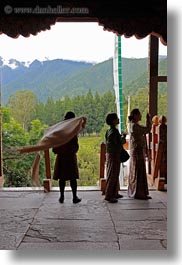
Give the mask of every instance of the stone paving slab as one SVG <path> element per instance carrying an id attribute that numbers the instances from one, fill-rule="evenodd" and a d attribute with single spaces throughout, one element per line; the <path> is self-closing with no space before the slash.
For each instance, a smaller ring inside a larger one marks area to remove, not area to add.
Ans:
<path id="1" fill-rule="evenodd" d="M 115 228 L 118 235 L 122 234 L 126 236 L 126 234 L 129 239 L 152 239 L 163 240 L 167 239 L 166 231 L 167 229 L 166 225 L 166 221 L 123 221 L 119 222 L 115 222 Z"/>
<path id="2" fill-rule="evenodd" d="M 42 243 L 42 240 L 52 242 L 83 242 L 81 241 L 90 242 L 88 241 L 97 242 L 117 242 L 117 236 L 111 222 L 106 220 L 101 223 L 100 221 L 82 220 L 63 220 L 61 221 L 53 221 L 48 224 L 32 224 L 23 241 L 34 242 L 34 240 L 40 238 Z"/>
<path id="3" fill-rule="evenodd" d="M 45 243 L 24 243 L 24 242 L 20 245 L 19 250 L 34 249 L 55 250 L 88 250 L 88 251 L 92 250 L 97 251 L 104 250 L 112 250 L 114 251 L 119 250 L 119 247 L 117 242 L 60 242 L 52 243 L 52 242 L 47 244 Z"/>
<path id="4" fill-rule="evenodd" d="M 0 249 L 36 249 L 75 250 L 108 250 L 167 250 L 167 193 L 155 191 L 151 191 L 152 200 L 146 201 L 136 200 L 132 200 L 127 197 L 126 191 L 120 191 L 124 196 L 117 204 L 113 204 L 106 202 L 100 191 L 79 191 L 78 194 L 82 199 L 81 203 L 77 204 L 73 204 L 71 191 L 66 191 L 64 204 L 58 203 L 59 191 L 53 191 L 49 193 L 45 193 L 42 191 L 32 191 L 0 191 Z"/>
<path id="5" fill-rule="evenodd" d="M 161 210 L 160 208 L 154 209 L 146 209 L 148 210 L 141 208 L 143 209 L 126 209 L 119 211 L 115 208 L 116 209 L 112 209 L 112 218 L 116 221 L 114 222 L 127 221 L 149 221 L 155 220 L 153 221 L 159 221 L 166 220 L 167 218 L 166 213 L 166 209 L 162 208 Z"/>
<path id="6" fill-rule="evenodd" d="M 34 217 L 36 213 L 36 209 L 31 209 L 17 210 L 19 209 L 10 210 L 0 209 L 0 249 L 16 249 L 23 239 L 23 238 L 25 234 L 29 228 L 33 218 Z"/>
<path id="7" fill-rule="evenodd" d="M 34 217 L 40 206 L 45 195 L 43 192 L 18 192 L 14 191 L 12 192 L 0 192 L 0 249 L 17 249 L 24 237 L 31 224 Z"/>
<path id="8" fill-rule="evenodd" d="M 45 196 L 45 193 L 43 192 L 31 191 L 33 192 L 18 192 L 12 191 L 14 192 L 0 192 L 0 209 L 20 209 L 39 208 Z"/>
<path id="9" fill-rule="evenodd" d="M 167 245 L 166 240 L 159 240 L 143 239 L 138 240 L 134 239 L 123 239 L 119 237 L 120 250 L 163 250 L 167 248 Z"/>

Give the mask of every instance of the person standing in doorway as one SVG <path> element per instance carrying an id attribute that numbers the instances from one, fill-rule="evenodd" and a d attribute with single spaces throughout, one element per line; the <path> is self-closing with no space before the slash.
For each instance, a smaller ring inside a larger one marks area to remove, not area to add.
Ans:
<path id="1" fill-rule="evenodd" d="M 55 180 L 59 180 L 60 196 L 59 201 L 60 203 L 64 203 L 64 194 L 66 183 L 66 181 L 70 181 L 70 185 L 72 190 L 73 198 L 73 203 L 77 203 L 81 202 L 81 197 L 80 199 L 77 195 L 77 179 L 79 179 L 79 174 L 77 161 L 77 157 L 76 153 L 77 153 L 79 149 L 78 138 L 79 137 L 75 136 L 67 143 L 58 147 L 52 149 L 55 154 L 57 154 L 55 162 L 54 169 L 53 179 Z M 75 113 L 71 111 L 69 111 L 64 115 L 64 120 L 75 118 Z"/>
<path id="2" fill-rule="evenodd" d="M 111 112 L 106 117 L 106 122 L 110 127 L 106 132 L 105 136 L 106 142 L 106 181 L 105 200 L 106 200 L 112 203 L 114 203 L 118 202 L 118 199 L 123 197 L 122 195 L 118 193 L 119 187 L 120 162 L 120 153 L 122 145 L 122 138 L 120 134 L 118 129 L 116 128 L 119 123 L 119 119 L 117 115 L 117 113 Z"/>
<path id="3" fill-rule="evenodd" d="M 141 199 L 145 200 L 150 199 L 148 187 L 146 170 L 145 159 L 145 151 L 146 143 L 145 139 L 146 134 L 150 132 L 152 124 L 151 119 L 149 114 L 146 115 L 146 126 L 140 125 L 139 123 L 141 120 L 142 116 L 140 111 L 137 107 L 131 111 L 131 112 L 128 118 L 130 122 L 130 164 L 128 182 L 128 196 L 135 199 Z"/>

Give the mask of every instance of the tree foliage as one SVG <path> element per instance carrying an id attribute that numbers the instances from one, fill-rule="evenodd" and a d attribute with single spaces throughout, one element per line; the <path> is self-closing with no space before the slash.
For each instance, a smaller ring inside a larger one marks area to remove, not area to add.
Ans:
<path id="1" fill-rule="evenodd" d="M 23 128 L 27 128 L 28 124 L 31 120 L 33 114 L 35 110 L 35 108 L 37 104 L 37 99 L 36 95 L 32 92 L 28 90 L 23 90 L 15 92 L 15 94 L 11 95 L 9 99 L 8 98 L 7 107 L 9 107 L 11 109 L 12 113 L 11 113 L 13 118 L 19 122 L 21 124 Z"/>

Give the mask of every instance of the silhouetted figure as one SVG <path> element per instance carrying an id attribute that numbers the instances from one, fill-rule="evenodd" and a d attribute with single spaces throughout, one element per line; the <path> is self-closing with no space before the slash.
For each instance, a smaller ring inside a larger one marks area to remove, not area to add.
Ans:
<path id="1" fill-rule="evenodd" d="M 77 179 L 79 178 L 79 174 L 77 162 L 77 157 L 76 153 L 78 152 L 79 146 L 78 142 L 78 138 L 79 137 L 75 136 L 67 143 L 59 147 L 53 148 L 53 153 L 57 154 L 55 162 L 54 169 L 53 179 L 55 180 L 59 180 L 60 195 L 59 202 L 62 203 L 64 202 L 64 192 L 66 184 L 66 181 L 70 180 L 70 185 L 72 190 L 73 198 L 73 203 L 78 203 L 82 200 L 81 199 L 77 197 Z M 70 111 L 65 114 L 64 119 L 65 120 L 73 118 L 75 118 L 75 113 Z"/>
<path id="2" fill-rule="evenodd" d="M 105 136 L 106 142 L 106 181 L 105 200 L 106 200 L 112 203 L 119 201 L 116 199 L 124 197 L 122 195 L 118 194 L 119 187 L 119 183 L 120 165 L 121 164 L 120 159 L 120 152 L 123 144 L 121 135 L 116 127 L 119 123 L 119 119 L 116 113 L 109 113 L 106 117 L 106 122 L 110 127 L 106 132 Z"/>

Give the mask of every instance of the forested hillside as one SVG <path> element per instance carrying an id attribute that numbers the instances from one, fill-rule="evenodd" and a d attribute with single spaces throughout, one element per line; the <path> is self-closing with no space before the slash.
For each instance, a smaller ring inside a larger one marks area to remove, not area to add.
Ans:
<path id="1" fill-rule="evenodd" d="M 134 95 L 140 90 L 144 88 L 148 88 L 148 68 L 146 68 L 144 72 L 139 75 L 135 80 L 131 80 L 126 83 L 127 84 L 123 84 L 123 91 L 125 95 L 125 96 L 130 95 Z M 159 63 L 159 66 L 158 71 L 160 76 L 166 76 L 167 74 L 167 58 L 164 57 L 163 59 L 163 56 Z M 167 93 L 167 84 L 166 82 L 163 82 L 159 83 L 159 88 L 158 92 L 163 94 Z M 124 66 L 123 67 L 124 69 Z"/>
<path id="2" fill-rule="evenodd" d="M 109 90 L 113 90 L 114 83 L 113 74 L 113 58 L 98 64 L 94 64 L 83 62 L 78 62 L 60 59 L 43 61 L 43 62 L 36 60 L 28 66 L 24 63 L 12 59 L 9 66 L 5 65 L 2 68 L 2 96 L 3 104 L 6 104 L 9 96 L 20 90 L 29 90 L 33 92 L 40 102 L 45 102 L 49 98 L 57 99 L 62 98 L 62 99 L 66 96 L 86 95 L 89 90 L 102 94 Z M 148 58 L 137 59 L 129 58 L 131 59 L 123 58 L 122 61 L 123 85 L 124 95 L 134 94 L 141 89 L 148 87 Z M 159 67 L 159 73 L 166 76 L 167 70 L 167 58 L 160 60 Z M 166 85 L 164 82 L 161 86 L 160 91 L 166 91 Z M 4 61 L 0 57 L 0 65 Z M 9 67 L 13 64 L 14 68 Z"/>
<path id="3" fill-rule="evenodd" d="M 91 66 L 92 64 L 84 62 L 78 62 L 67 60 L 58 59 L 54 60 L 49 60 L 41 62 L 37 60 L 33 61 L 28 67 L 23 63 L 15 60 L 11 60 L 14 67 L 13 69 L 9 66 L 5 65 L 2 69 L 2 76 L 3 76 L 2 80 L 3 94 L 2 92 L 3 103 L 7 103 L 6 102 L 10 95 L 20 90 L 29 90 L 35 93 L 35 94 L 40 101 L 44 102 L 47 98 L 52 96 L 56 98 L 53 93 L 54 90 L 58 83 L 62 83 L 66 80 L 77 74 L 84 69 Z"/>

